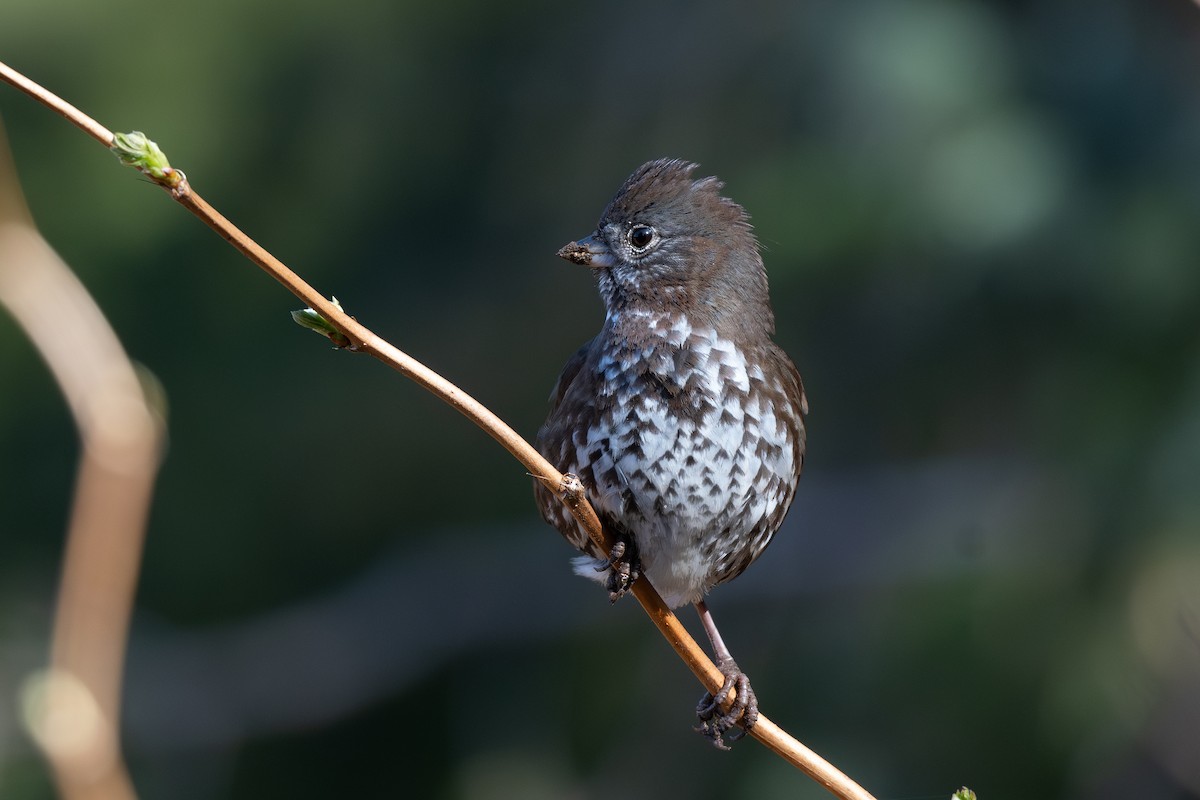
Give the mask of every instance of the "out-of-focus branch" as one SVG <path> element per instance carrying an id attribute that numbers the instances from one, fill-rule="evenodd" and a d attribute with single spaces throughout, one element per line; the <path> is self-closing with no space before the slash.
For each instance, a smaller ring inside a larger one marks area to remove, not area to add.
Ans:
<path id="1" fill-rule="evenodd" d="M 5 140 L 0 134 L 0 303 L 11 313 L 46 362 L 65 397 L 81 437 L 82 453 L 66 542 L 49 669 L 30 679 L 25 694 L 26 717 L 32 734 L 50 762 L 61 794 L 69 800 L 131 800 L 135 795 L 120 753 L 119 720 L 121 685 L 129 622 L 143 545 L 145 523 L 159 459 L 162 423 L 149 406 L 133 367 L 104 316 L 76 277 L 39 235 L 25 207 Z"/>
<path id="2" fill-rule="evenodd" d="M 316 290 L 229 221 L 193 191 L 183 173 L 170 167 L 158 147 L 141 134 L 115 136 L 94 120 L 0 62 L 0 78 L 48 106 L 115 151 L 124 163 L 134 166 L 168 191 L 172 197 L 324 318 L 344 339 L 343 346 L 374 356 L 422 386 L 467 417 L 501 444 L 532 474 L 556 492 L 594 542 L 608 552 L 612 542 L 573 476 L 564 476 L 519 435 L 483 405 L 437 373 L 373 333 Z M 873 800 L 872 795 L 761 714 L 750 734 L 838 797 L 848 800 Z M 673 649 L 709 692 L 719 692 L 725 677 L 647 582 L 639 579 L 632 592 Z"/>

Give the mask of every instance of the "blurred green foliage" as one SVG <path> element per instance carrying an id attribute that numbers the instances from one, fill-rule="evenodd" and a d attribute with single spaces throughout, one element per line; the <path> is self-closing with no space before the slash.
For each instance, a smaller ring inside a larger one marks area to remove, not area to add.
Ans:
<path id="1" fill-rule="evenodd" d="M 643 160 L 668 155 L 700 161 L 753 216 L 771 277 L 780 339 L 802 369 L 812 404 L 808 471 L 783 541 L 712 603 L 738 660 L 756 679 L 765 712 L 882 797 L 944 797 L 964 783 L 990 798 L 1200 798 L 1200 96 L 1200 10 L 1188 3 L 916 1 L 565 3 L 203 2 L 151 13 L 129 0 L 5 0 L 0 57 L 115 129 L 146 131 L 212 204 L 371 328 L 449 377 L 529 436 L 537 429 L 559 366 L 601 323 L 589 277 L 552 257 L 558 246 L 589 231 L 613 190 Z M 449 797 L 825 797 L 825 793 L 750 742 L 719 755 L 686 730 L 698 688 L 629 603 L 610 610 L 596 588 L 566 576 L 568 549 L 535 519 L 527 478 L 511 458 L 454 413 L 373 362 L 331 350 L 288 320 L 297 303 L 196 221 L 57 117 L 1 86 L 0 109 L 37 224 L 94 293 L 133 356 L 160 378 L 170 400 L 170 446 L 153 511 L 130 662 L 128 750 L 143 798 Z M 63 401 L 12 320 L 0 318 L 0 797 L 33 800 L 52 796 L 46 772 L 14 721 L 16 687 L 44 650 L 77 447 Z M 379 652 L 420 661 L 402 675 Z M 348 664 L 359 680 L 321 680 Z M 385 604 L 362 586 L 391 586 Z"/>

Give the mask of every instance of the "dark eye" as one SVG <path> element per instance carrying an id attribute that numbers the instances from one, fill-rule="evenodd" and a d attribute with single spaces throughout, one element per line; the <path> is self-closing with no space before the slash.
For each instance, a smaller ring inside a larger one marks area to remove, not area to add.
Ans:
<path id="1" fill-rule="evenodd" d="M 642 250 L 646 248 L 653 242 L 655 235 L 655 229 L 646 225 L 636 225 L 630 230 L 629 237 L 630 244 L 637 250 Z"/>

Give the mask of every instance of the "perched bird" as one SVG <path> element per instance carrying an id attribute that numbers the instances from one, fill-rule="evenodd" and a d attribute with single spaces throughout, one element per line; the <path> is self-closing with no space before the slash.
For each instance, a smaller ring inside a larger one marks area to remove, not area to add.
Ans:
<path id="1" fill-rule="evenodd" d="M 563 247 L 557 255 L 593 270 L 607 312 L 601 331 L 568 361 L 551 396 L 552 409 L 535 442 L 541 454 L 561 470 L 578 476 L 600 520 L 618 541 L 611 555 L 600 552 L 549 488 L 535 480 L 536 499 L 543 517 L 587 556 L 576 559 L 576 573 L 604 581 L 614 602 L 640 574 L 645 576 L 671 608 L 694 603 L 727 681 L 717 699 L 736 689 L 735 703 L 724 713 L 711 693 L 700 700 L 698 729 L 723 749 L 728 730 L 731 742 L 749 730 L 758 718 L 757 701 L 747 679 L 723 643 L 703 598 L 710 589 L 739 575 L 767 546 L 791 505 L 803 463 L 807 404 L 801 378 L 787 355 L 772 340 L 774 321 L 760 249 L 743 208 L 719 194 L 723 184 L 715 178 L 691 179 L 695 164 L 666 159 L 647 162 L 632 174 L 607 205 L 593 234 Z"/>

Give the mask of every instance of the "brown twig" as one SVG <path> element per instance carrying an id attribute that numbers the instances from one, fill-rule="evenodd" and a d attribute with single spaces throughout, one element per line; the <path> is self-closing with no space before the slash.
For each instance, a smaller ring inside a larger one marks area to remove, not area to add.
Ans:
<path id="1" fill-rule="evenodd" d="M 333 304 L 194 193 L 187 180 L 176 177 L 169 182 L 159 181 L 175 199 L 253 262 L 266 271 L 346 337 L 350 349 L 368 353 L 413 380 L 467 417 L 509 451 L 527 470 L 563 496 L 566 491 L 565 477 L 511 428 L 480 403 L 435 372 L 388 343 Z M 872 795 L 761 714 L 750 734 L 839 797 L 848 800 L 873 800 Z M 664 637 L 709 692 L 718 692 L 725 678 L 646 580 L 640 580 L 633 586 L 633 593 Z M 112 133 L 47 91 L 0 63 L 0 77 L 50 107 L 107 146 L 112 145 Z M 592 540 L 608 551 L 612 543 L 586 499 L 578 498 L 578 502 L 566 503 Z"/>
<path id="2" fill-rule="evenodd" d="M 50 668 L 29 681 L 25 692 L 27 724 L 50 763 L 61 794 L 69 800 L 132 800 L 135 794 L 119 749 L 119 716 L 123 662 L 147 516 L 158 463 L 161 425 L 148 406 L 136 373 L 110 326 L 84 287 L 38 233 L 25 209 L 5 141 L 0 135 L 0 303 L 8 309 L 45 360 L 67 400 L 83 443 L 53 629 Z"/>

